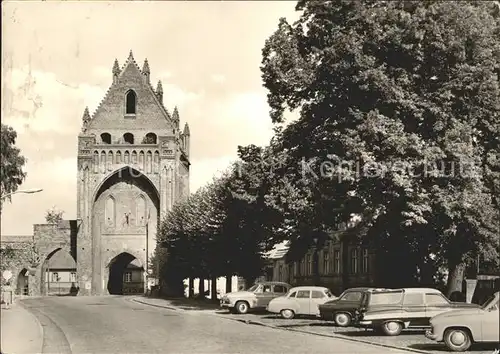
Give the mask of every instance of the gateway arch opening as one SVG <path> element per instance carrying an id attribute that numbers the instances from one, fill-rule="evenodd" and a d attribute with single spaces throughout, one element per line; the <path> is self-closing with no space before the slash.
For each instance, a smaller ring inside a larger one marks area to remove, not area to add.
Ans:
<path id="1" fill-rule="evenodd" d="M 109 278 L 107 288 L 110 295 L 140 294 L 144 293 L 144 269 L 140 261 L 135 257 L 129 253 L 123 252 L 111 260 L 109 264 Z"/>

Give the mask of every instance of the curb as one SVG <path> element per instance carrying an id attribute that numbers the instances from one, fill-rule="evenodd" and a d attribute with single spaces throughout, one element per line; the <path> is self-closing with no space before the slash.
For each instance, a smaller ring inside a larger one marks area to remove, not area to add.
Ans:
<path id="1" fill-rule="evenodd" d="M 37 317 L 25 306 L 22 303 L 21 299 L 17 299 L 19 300 L 15 303 L 29 313 L 31 317 L 33 317 L 39 328 L 40 333 L 41 337 L 41 347 L 39 353 L 42 353 L 43 351 L 44 344 L 45 340 L 45 335 L 43 327 L 41 323 Z"/>
<path id="2" fill-rule="evenodd" d="M 141 301 L 140 298 L 133 298 L 131 301 L 145 305 L 160 308 L 165 308 L 170 310 L 179 311 L 186 311 L 186 310 L 171 306 L 161 305 L 152 304 L 144 301 Z"/>
<path id="3" fill-rule="evenodd" d="M 428 354 L 431 352 L 416 349 L 392 345 L 373 342 L 366 340 L 355 338 L 351 338 L 338 334 L 334 333 L 330 334 L 326 334 L 311 332 L 305 330 L 297 329 L 290 327 L 282 327 L 275 325 L 267 324 L 259 321 L 243 319 L 232 318 L 211 313 L 206 313 L 209 315 L 224 319 L 247 324 L 251 325 L 255 325 L 286 331 L 296 332 L 324 337 L 340 339 L 341 340 L 360 343 L 390 349 L 395 349 L 403 351 L 412 352 L 422 354 Z M 152 304 L 142 301 L 137 298 L 131 300 L 145 305 L 156 307 L 165 308 L 173 310 L 186 312 L 188 310 L 185 310 L 169 306 L 165 306 Z"/>

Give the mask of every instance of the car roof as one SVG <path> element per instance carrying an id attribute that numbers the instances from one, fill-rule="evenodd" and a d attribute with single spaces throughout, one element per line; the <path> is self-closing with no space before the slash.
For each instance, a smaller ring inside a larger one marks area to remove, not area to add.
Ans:
<path id="1" fill-rule="evenodd" d="M 291 287 L 288 283 L 275 281 L 258 281 L 260 282 L 256 282 L 256 284 L 273 285 L 281 285 L 289 287 Z"/>
<path id="2" fill-rule="evenodd" d="M 361 287 L 356 287 L 354 288 L 350 288 L 345 290 L 345 292 L 358 292 L 377 291 L 388 290 L 383 288 L 379 288 Z"/>
<path id="3" fill-rule="evenodd" d="M 321 286 L 298 286 L 290 289 L 290 291 L 305 290 L 329 290 L 328 288 Z"/>
<path id="4" fill-rule="evenodd" d="M 398 288 L 396 289 L 381 289 L 377 291 L 382 292 L 396 292 L 415 293 L 425 293 L 438 294 L 442 294 L 439 290 L 431 288 Z"/>

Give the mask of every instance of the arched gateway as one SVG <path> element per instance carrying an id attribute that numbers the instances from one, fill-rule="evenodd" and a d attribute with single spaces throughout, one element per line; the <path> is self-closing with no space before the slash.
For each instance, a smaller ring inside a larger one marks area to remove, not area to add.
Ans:
<path id="1" fill-rule="evenodd" d="M 161 219 L 178 199 L 186 197 L 189 192 L 189 147 L 190 135 L 187 123 L 182 131 L 179 125 L 179 115 L 176 108 L 171 115 L 164 106 L 162 86 L 159 81 L 156 90 L 151 87 L 149 65 L 146 59 L 141 71 L 131 52 L 125 64 L 121 69 L 116 60 L 112 71 L 113 83 L 92 117 L 86 108 L 84 113 L 82 131 L 79 136 L 78 153 L 77 216 L 81 223 L 78 232 L 76 254 L 79 294 L 86 295 L 117 294 L 145 289 L 147 282 L 148 262 L 156 246 L 156 231 Z"/>
<path id="2" fill-rule="evenodd" d="M 163 104 L 163 89 L 160 81 L 154 90 L 151 85 L 149 63 L 145 60 L 141 71 L 131 53 L 121 69 L 116 59 L 112 71 L 112 84 L 94 114 L 90 115 L 88 108 L 84 110 L 81 132 L 78 137 L 77 220 L 64 220 L 58 224 L 44 224 L 34 225 L 34 235 L 9 239 L 2 235 L 2 246 L 13 246 L 20 259 L 19 264 L 13 265 L 12 271 L 15 277 L 12 281 L 18 293 L 27 293 L 31 295 L 62 294 L 94 295 L 117 294 L 144 291 L 147 286 L 148 261 L 156 246 L 156 231 L 160 220 L 171 208 L 175 202 L 189 194 L 189 163 L 190 132 L 187 124 L 181 129 L 177 107 L 170 114 Z M 53 257 L 57 254 L 64 256 L 57 261 Z"/>

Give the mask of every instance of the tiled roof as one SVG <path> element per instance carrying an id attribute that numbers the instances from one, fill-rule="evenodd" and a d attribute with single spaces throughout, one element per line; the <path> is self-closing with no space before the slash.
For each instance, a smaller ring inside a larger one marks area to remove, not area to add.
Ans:
<path id="1" fill-rule="evenodd" d="M 52 269 L 76 269 L 76 263 L 72 256 L 67 252 L 62 250 L 61 250 L 59 251 L 58 251 L 50 258 L 49 263 L 49 267 Z"/>

